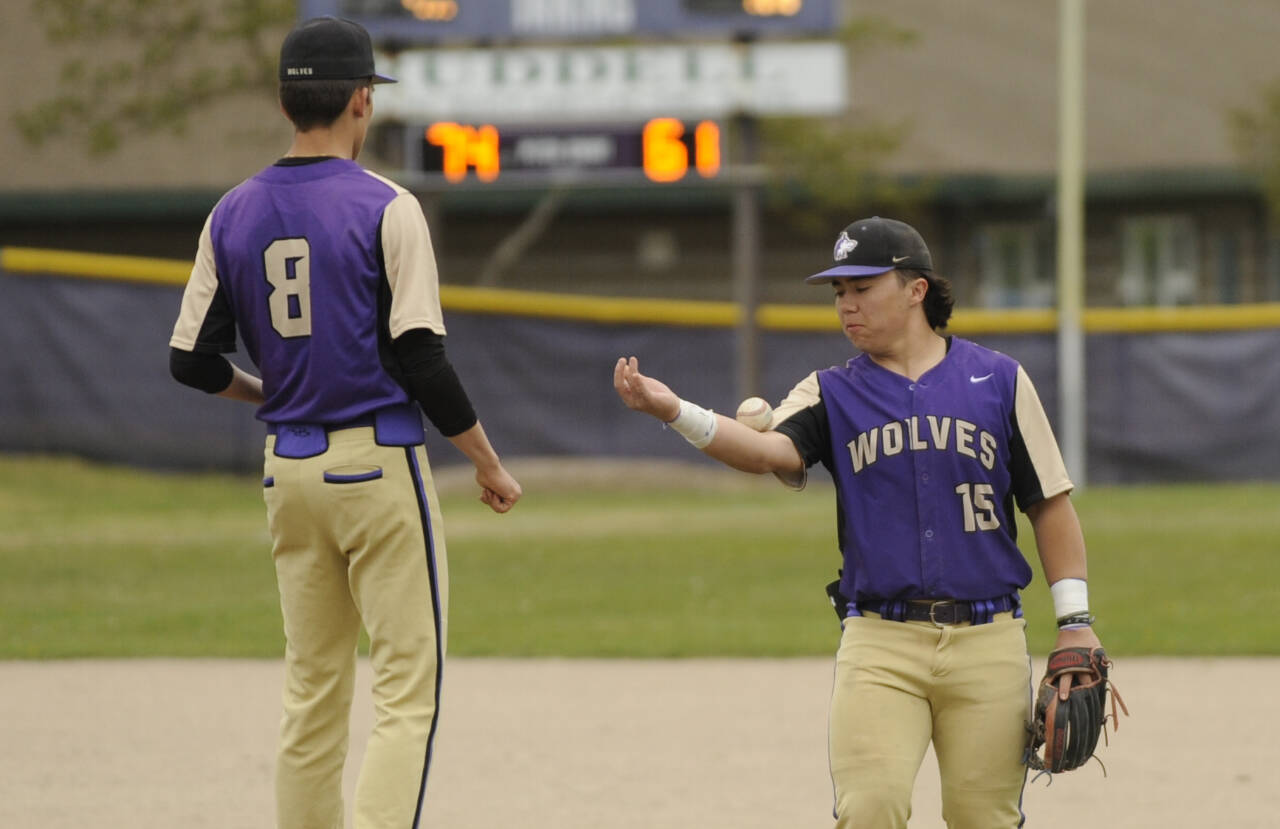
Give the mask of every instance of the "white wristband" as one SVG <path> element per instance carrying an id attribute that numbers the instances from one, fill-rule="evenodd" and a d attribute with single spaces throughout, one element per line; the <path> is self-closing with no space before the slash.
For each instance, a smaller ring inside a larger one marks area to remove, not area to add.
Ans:
<path id="1" fill-rule="evenodd" d="M 1087 583 L 1084 579 L 1072 578 L 1064 578 L 1052 584 L 1050 589 L 1055 609 L 1055 617 L 1061 619 L 1079 614 L 1088 614 L 1089 608 Z"/>
<path id="2" fill-rule="evenodd" d="M 717 430 L 718 420 L 713 412 L 681 399 L 679 413 L 676 418 L 666 424 L 680 434 L 696 448 L 702 449 L 708 445 L 714 437 Z"/>

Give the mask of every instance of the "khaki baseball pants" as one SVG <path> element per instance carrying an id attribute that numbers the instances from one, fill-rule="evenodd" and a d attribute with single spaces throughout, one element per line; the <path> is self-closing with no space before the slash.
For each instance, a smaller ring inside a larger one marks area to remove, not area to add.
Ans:
<path id="1" fill-rule="evenodd" d="M 418 826 L 436 727 L 447 621 L 447 566 L 440 512 L 423 446 L 377 446 L 371 426 L 330 432 L 328 451 L 302 460 L 275 457 L 270 436 L 266 448 L 264 489 L 287 643 L 283 709 L 276 773 L 278 826 L 282 829 L 343 829 L 342 769 L 346 758 L 358 639 L 362 623 L 369 634 L 375 720 L 355 793 L 354 822 L 355 829 L 410 829 Z"/>
<path id="2" fill-rule="evenodd" d="M 903 829 L 910 816 L 913 784 L 929 743 L 933 743 L 940 770 L 943 817 L 950 829 L 1009 829 L 1022 826 L 1021 797 L 1027 771 L 1022 762 L 1031 697 L 1031 668 L 1026 646 L 1024 620 L 1002 612 L 990 624 L 937 627 L 930 622 L 893 622 L 872 614 L 846 619 L 837 658 L 830 716 L 829 750 L 838 829 Z"/>

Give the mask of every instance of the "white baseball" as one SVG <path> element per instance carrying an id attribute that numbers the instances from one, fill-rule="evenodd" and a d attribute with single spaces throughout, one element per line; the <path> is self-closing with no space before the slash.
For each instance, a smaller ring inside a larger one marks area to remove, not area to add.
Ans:
<path id="1" fill-rule="evenodd" d="M 768 430 L 772 420 L 773 411 L 771 405 L 765 400 L 759 397 L 751 397 L 742 401 L 738 408 L 735 416 L 737 421 L 758 431 L 762 432 Z"/>

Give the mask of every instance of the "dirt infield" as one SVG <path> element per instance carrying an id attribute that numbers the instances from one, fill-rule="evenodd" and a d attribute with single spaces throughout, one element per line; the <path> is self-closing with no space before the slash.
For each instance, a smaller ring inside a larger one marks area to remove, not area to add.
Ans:
<path id="1" fill-rule="evenodd" d="M 458 829 L 516 826 L 525 829 L 782 829 L 831 826 L 824 739 L 832 662 L 826 659 L 643 661 L 455 659 L 449 663 L 426 826 Z M 272 825 L 271 772 L 282 666 L 275 661 L 147 661 L 0 662 L 0 793 L 0 826 L 21 829 L 218 827 L 222 829 L 266 829 Z M 1231 826 L 1242 829 L 1275 827 L 1280 801 L 1274 775 L 1280 750 L 1259 707 L 1280 683 L 1280 660 L 1135 659 L 1121 661 L 1113 676 L 1132 713 L 1102 752 L 1109 778 L 1096 765 L 1027 787 L 1028 827 L 1047 829 Z M 917 789 L 913 827 L 940 827 L 936 768 L 927 757 Z M 362 662 L 351 749 L 357 761 L 371 720 L 368 666 Z M 354 783 L 357 762 L 347 764 L 348 794 Z"/>

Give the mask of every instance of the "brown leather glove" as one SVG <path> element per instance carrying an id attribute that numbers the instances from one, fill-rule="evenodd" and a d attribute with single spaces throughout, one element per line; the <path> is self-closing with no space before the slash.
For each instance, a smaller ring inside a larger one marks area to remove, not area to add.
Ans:
<path id="1" fill-rule="evenodd" d="M 1076 769 L 1093 757 L 1099 737 L 1105 735 L 1107 696 L 1111 697 L 1113 728 L 1117 727 L 1116 705 L 1128 715 L 1127 708 L 1107 678 L 1112 663 L 1102 648 L 1080 648 L 1061 648 L 1050 653 L 1045 674 L 1040 684 L 1036 699 L 1030 746 L 1027 755 L 1027 766 L 1054 773 Z"/>

